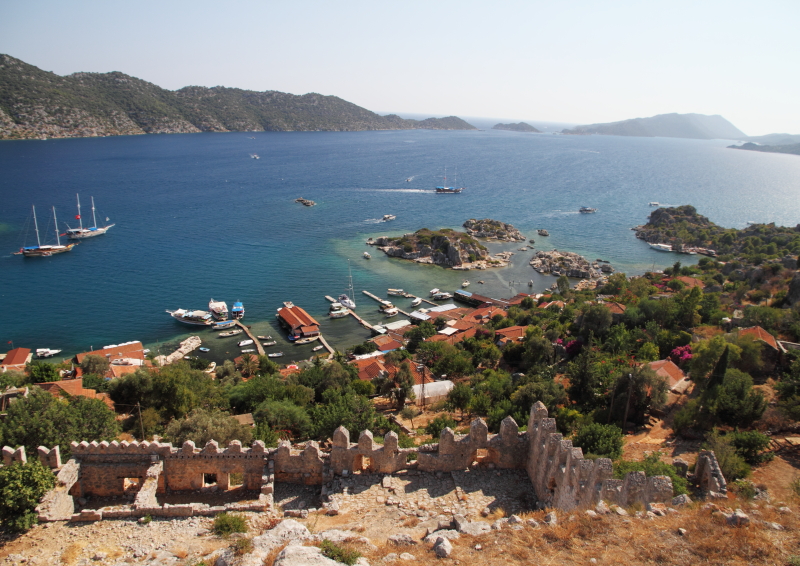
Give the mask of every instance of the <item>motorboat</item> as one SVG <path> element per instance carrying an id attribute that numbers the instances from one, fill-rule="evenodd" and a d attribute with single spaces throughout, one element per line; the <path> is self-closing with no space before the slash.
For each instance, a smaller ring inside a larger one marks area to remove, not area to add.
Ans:
<path id="1" fill-rule="evenodd" d="M 248 339 L 246 340 L 241 341 L 237 344 L 239 348 L 240 347 L 250 346 L 250 345 L 254 344 L 254 340 L 250 339 Z"/>
<path id="2" fill-rule="evenodd" d="M 209 352 L 210 350 L 210 348 L 205 347 L 201 347 L 197 349 L 202 352 Z"/>
<path id="3" fill-rule="evenodd" d="M 470 281 L 468 280 L 464 280 L 461 285 L 462 288 L 465 288 L 469 286 L 470 285 Z"/>
<path id="4" fill-rule="evenodd" d="M 202 371 L 207 374 L 213 374 L 216 368 L 216 362 L 212 361 L 208 367 L 208 368 Z"/>
<path id="5" fill-rule="evenodd" d="M 330 307 L 329 312 L 329 316 L 332 318 L 343 318 L 349 314 L 349 310 L 341 303 L 337 302 L 333 302 Z"/>
<path id="6" fill-rule="evenodd" d="M 595 213 L 598 209 L 594 208 L 583 206 L 579 208 L 579 212 L 582 213 Z"/>
<path id="7" fill-rule="evenodd" d="M 530 280 L 528 283 L 528 287 L 533 287 L 534 283 L 533 280 Z"/>
<path id="8" fill-rule="evenodd" d="M 387 289 L 387 295 L 394 296 L 404 296 L 405 294 L 404 290 L 402 289 L 391 288 Z"/>
<path id="9" fill-rule="evenodd" d="M 257 336 L 257 339 L 260 340 L 272 340 L 272 336 L 270 335 L 266 336 Z"/>
<path id="10" fill-rule="evenodd" d="M 274 353 L 271 353 L 267 355 L 270 358 L 274 358 L 281 357 L 285 354 L 282 352 L 278 352 Z"/>
<path id="11" fill-rule="evenodd" d="M 276 345 L 277 343 L 277 341 L 276 341 L 272 340 L 274 341 L 265 342 L 261 345 L 265 347 L 270 347 Z"/>
<path id="12" fill-rule="evenodd" d="M 245 313 L 242 301 L 236 301 L 233 305 L 231 312 L 231 317 L 236 320 L 242 319 Z"/>
<path id="13" fill-rule="evenodd" d="M 412 307 L 415 307 L 421 304 L 422 302 L 422 298 L 418 297 L 414 299 L 411 304 Z"/>
<path id="14" fill-rule="evenodd" d="M 105 234 L 115 224 L 110 224 L 100 227 L 97 226 L 94 201 L 92 196 L 91 198 L 92 204 L 92 210 L 93 226 L 85 228 L 82 225 L 82 221 L 79 195 L 76 194 L 77 202 L 77 207 L 78 213 L 76 217 L 79 221 L 79 228 L 68 228 L 65 235 L 70 239 L 84 239 Z M 109 218 L 106 218 L 106 222 L 108 222 Z"/>
<path id="15" fill-rule="evenodd" d="M 433 296 L 440 292 L 440 289 L 436 288 L 434 288 L 429 292 L 430 296 Z"/>
<path id="16" fill-rule="evenodd" d="M 365 252 L 367 251 L 363 252 L 363 257 L 366 259 L 371 259 L 371 255 L 367 252 Z"/>
<path id="17" fill-rule="evenodd" d="M 299 339 L 294 342 L 295 345 L 302 345 L 310 343 L 319 340 L 319 336 L 312 336 L 310 337 L 306 337 Z"/>
<path id="18" fill-rule="evenodd" d="M 390 301 L 381 301 L 381 305 L 380 305 L 379 309 L 384 312 L 395 307 Z"/>
<path id="19" fill-rule="evenodd" d="M 315 352 L 320 350 L 324 348 L 324 346 L 320 344 L 320 345 L 314 347 L 314 348 L 311 350 Z"/>
<path id="20" fill-rule="evenodd" d="M 383 216 L 382 221 L 386 222 L 389 221 L 396 219 L 396 215 L 387 214 Z"/>
<path id="21" fill-rule="evenodd" d="M 235 327 L 237 322 L 234 320 L 226 320 L 224 321 L 216 322 L 212 324 L 212 330 L 223 330 Z"/>
<path id="22" fill-rule="evenodd" d="M 226 332 L 220 333 L 218 336 L 221 338 L 234 336 L 242 333 L 244 331 L 240 329 L 236 329 Z"/>
<path id="23" fill-rule="evenodd" d="M 57 354 L 63 350 L 57 349 L 41 348 L 36 350 L 36 356 L 39 358 L 47 358 L 52 357 Z"/>
<path id="24" fill-rule="evenodd" d="M 256 350 L 251 348 L 249 349 L 244 349 L 240 352 L 244 354 L 247 353 L 252 353 L 256 351 Z"/>
<path id="25" fill-rule="evenodd" d="M 260 159 L 260 156 L 256 154 L 251 154 L 251 158 L 254 159 Z"/>
<path id="26" fill-rule="evenodd" d="M 649 206 L 660 206 L 660 203 L 656 201 L 651 201 L 650 203 L 649 201 Z"/>
<path id="27" fill-rule="evenodd" d="M 399 313 L 399 309 L 395 307 L 384 310 L 384 313 L 387 319 L 388 318 L 395 316 Z"/>
<path id="28" fill-rule="evenodd" d="M 657 250 L 658 251 L 668 252 L 672 252 L 673 250 L 672 246 L 668 244 L 658 243 L 649 243 L 649 246 L 653 249 Z"/>
<path id="29" fill-rule="evenodd" d="M 166 310 L 174 319 L 186 324 L 200 326 L 209 326 L 213 325 L 212 314 L 206 311 L 196 310 L 176 309 L 178 310 L 172 311 Z"/>
<path id="30" fill-rule="evenodd" d="M 443 300 L 450 299 L 454 296 L 450 293 L 446 292 L 440 292 L 433 295 L 433 299 L 436 300 Z"/>
<path id="31" fill-rule="evenodd" d="M 212 298 L 209 303 L 209 310 L 216 319 L 222 321 L 226 321 L 229 315 L 228 310 L 227 304 L 223 301 L 216 301 Z"/>

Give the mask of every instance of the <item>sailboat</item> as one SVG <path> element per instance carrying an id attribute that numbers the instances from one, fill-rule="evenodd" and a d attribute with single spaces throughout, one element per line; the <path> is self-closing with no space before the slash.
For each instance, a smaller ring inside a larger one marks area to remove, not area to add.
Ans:
<path id="1" fill-rule="evenodd" d="M 453 187 L 448 187 L 447 184 L 446 168 L 445 167 L 444 185 L 435 187 L 435 192 L 438 194 L 457 194 L 461 193 L 464 189 L 463 187 L 459 188 Z"/>
<path id="2" fill-rule="evenodd" d="M 92 205 L 93 226 L 90 228 L 84 228 L 82 225 L 81 209 L 79 195 L 76 193 L 77 203 L 77 207 L 78 213 L 75 218 L 79 220 L 79 228 L 68 228 L 66 234 L 69 239 L 83 239 L 100 235 L 105 234 L 114 224 L 107 225 L 103 227 L 97 227 L 95 208 L 93 197 L 91 197 Z M 110 219 L 106 218 L 106 222 Z"/>
<path id="3" fill-rule="evenodd" d="M 352 274 L 350 265 L 350 261 L 348 259 L 349 283 L 348 290 L 350 294 L 344 293 L 339 296 L 338 302 L 345 307 L 349 309 L 355 309 L 356 305 L 352 297 L 354 297 L 354 293 L 352 281 Z"/>
<path id="4" fill-rule="evenodd" d="M 60 239 L 55 212 L 55 208 L 53 208 L 54 221 L 56 225 L 56 231 L 57 245 L 42 245 L 40 238 L 35 210 L 35 206 L 32 207 L 34 223 L 37 239 L 37 246 L 33 247 L 22 247 L 16 255 L 22 254 L 26 257 L 48 257 L 53 255 L 71 251 L 75 244 L 60 245 Z"/>

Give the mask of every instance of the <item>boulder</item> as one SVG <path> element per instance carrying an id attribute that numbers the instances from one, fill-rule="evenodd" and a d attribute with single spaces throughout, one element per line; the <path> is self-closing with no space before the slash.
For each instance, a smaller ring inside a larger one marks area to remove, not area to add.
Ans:
<path id="1" fill-rule="evenodd" d="M 310 538 L 312 533 L 302 524 L 292 519 L 286 519 L 280 523 L 274 528 L 252 539 L 254 552 L 259 552 L 265 554 L 287 542 L 292 541 L 302 541 Z"/>
<path id="2" fill-rule="evenodd" d="M 690 497 L 686 494 L 682 494 L 677 496 L 672 499 L 672 506 L 678 507 L 690 504 L 692 501 Z"/>
<path id="3" fill-rule="evenodd" d="M 272 566 L 342 566 L 339 562 L 335 561 L 324 556 L 319 548 L 312 546 L 308 546 L 290 545 L 280 552 Z"/>
<path id="4" fill-rule="evenodd" d="M 402 533 L 400 534 L 396 534 L 388 537 L 388 541 L 392 543 L 397 546 L 410 546 L 418 543 L 408 534 Z"/>
<path id="5" fill-rule="evenodd" d="M 749 516 L 740 509 L 736 509 L 735 512 L 729 515 L 726 515 L 726 521 L 729 526 L 743 526 L 749 524 L 750 522 Z"/>
<path id="6" fill-rule="evenodd" d="M 458 531 L 459 532 L 468 535 L 474 536 L 478 536 L 489 532 L 492 530 L 490 525 L 488 523 L 481 521 L 475 521 L 462 524 Z"/>
<path id="7" fill-rule="evenodd" d="M 453 549 L 452 545 L 448 539 L 443 537 L 440 537 L 435 541 L 433 549 L 436 555 L 441 558 L 446 558 L 450 556 Z"/>
<path id="8" fill-rule="evenodd" d="M 451 539 L 457 539 L 461 537 L 458 532 L 454 530 L 439 530 L 425 537 L 424 542 L 429 544 L 434 543 L 440 538 Z"/>

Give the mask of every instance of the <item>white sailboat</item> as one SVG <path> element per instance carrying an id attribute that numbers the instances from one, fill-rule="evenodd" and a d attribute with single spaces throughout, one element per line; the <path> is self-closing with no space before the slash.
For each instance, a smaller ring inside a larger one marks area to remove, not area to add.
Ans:
<path id="1" fill-rule="evenodd" d="M 352 274 L 350 265 L 350 261 L 348 260 L 349 281 L 349 285 L 347 289 L 350 293 L 344 293 L 339 296 L 338 302 L 342 305 L 348 309 L 355 309 L 356 305 L 354 299 L 354 293 L 352 281 Z"/>
<path id="2" fill-rule="evenodd" d="M 57 245 L 42 245 L 40 238 L 35 210 L 35 206 L 32 206 L 32 210 L 35 230 L 37 239 L 37 245 L 35 246 L 21 248 L 15 255 L 22 255 L 26 257 L 46 257 L 70 251 L 78 244 L 60 245 L 60 235 L 58 229 L 55 209 L 53 206 L 53 212 L 56 231 Z"/>
<path id="3" fill-rule="evenodd" d="M 77 213 L 76 217 L 79 221 L 79 228 L 68 228 L 66 234 L 69 239 L 83 239 L 104 234 L 116 224 L 111 224 L 101 227 L 97 226 L 95 207 L 93 197 L 91 197 L 92 205 L 92 210 L 93 226 L 89 228 L 84 228 L 82 225 L 81 209 L 79 195 L 76 193 L 78 215 Z M 106 222 L 110 219 L 106 218 Z"/>

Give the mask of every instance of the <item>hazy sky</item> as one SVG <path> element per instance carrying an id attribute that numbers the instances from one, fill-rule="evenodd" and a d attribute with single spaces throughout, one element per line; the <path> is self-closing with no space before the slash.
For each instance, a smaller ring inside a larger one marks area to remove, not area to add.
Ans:
<path id="1" fill-rule="evenodd" d="M 775 132 L 800 133 L 800 52 L 795 41 L 800 18 L 800 1 L 611 1 L 376 1 L 202 1 L 138 0 L 128 1 L 0 0 L 0 51 L 54 73 L 121 71 L 170 89 L 196 85 L 336 95 L 374 111 L 490 117 L 580 123 L 604 122 L 671 112 L 721 114 L 750 136 Z"/>

